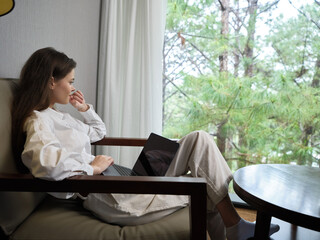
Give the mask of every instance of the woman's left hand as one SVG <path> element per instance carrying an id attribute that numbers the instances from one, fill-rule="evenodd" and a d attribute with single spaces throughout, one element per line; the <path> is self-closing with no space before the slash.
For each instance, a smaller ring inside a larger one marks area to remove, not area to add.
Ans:
<path id="1" fill-rule="evenodd" d="M 87 111 L 89 109 L 89 105 L 87 104 L 86 103 L 83 93 L 79 90 L 75 91 L 70 97 L 69 101 L 73 107 L 75 107 L 78 111 L 83 112 Z"/>

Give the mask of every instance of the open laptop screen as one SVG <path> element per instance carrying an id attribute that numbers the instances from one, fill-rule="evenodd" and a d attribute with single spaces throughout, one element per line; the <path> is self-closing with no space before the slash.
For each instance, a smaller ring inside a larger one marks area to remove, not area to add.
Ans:
<path id="1" fill-rule="evenodd" d="M 139 157 L 133 168 L 133 171 L 142 176 L 164 176 L 166 173 L 180 145 L 176 142 L 155 134 L 151 133 L 148 140 L 139 156 Z"/>

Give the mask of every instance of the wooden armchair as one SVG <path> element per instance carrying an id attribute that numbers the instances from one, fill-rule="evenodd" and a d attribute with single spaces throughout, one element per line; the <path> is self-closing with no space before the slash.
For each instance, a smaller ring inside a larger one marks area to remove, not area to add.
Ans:
<path id="1" fill-rule="evenodd" d="M 61 235 L 66 239 L 206 239 L 206 181 L 200 178 L 174 177 L 117 177 L 95 176 L 77 176 L 61 181 L 48 181 L 37 179 L 29 174 L 20 174 L 16 171 L 11 154 L 10 143 L 10 117 L 9 107 L 11 94 L 8 80 L 0 80 L 0 123 L 1 133 L 0 156 L 0 215 L 1 239 L 61 239 Z M 80 206 L 77 200 L 61 200 L 48 197 L 46 192 L 73 192 L 106 193 L 158 194 L 190 195 L 190 206 L 170 215 L 166 218 L 152 223 L 139 226 L 123 227 L 108 224 L 101 221 Z M 139 139 L 106 138 L 94 144 L 99 145 L 143 146 L 146 140 Z"/>

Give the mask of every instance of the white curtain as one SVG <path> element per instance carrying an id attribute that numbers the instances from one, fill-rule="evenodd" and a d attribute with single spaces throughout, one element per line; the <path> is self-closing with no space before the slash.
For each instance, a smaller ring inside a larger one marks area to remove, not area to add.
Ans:
<path id="1" fill-rule="evenodd" d="M 107 126 L 108 136 L 113 137 L 147 137 L 152 131 L 161 135 L 162 129 L 162 54 L 165 24 L 166 10 L 167 0 L 102 0 L 101 5 L 101 21 L 98 78 L 97 101 L 97 112 L 103 119 Z M 131 167 L 135 161 L 140 150 L 136 148 L 130 148 L 100 147 L 96 150 L 98 154 L 106 154 L 114 157 L 115 161 L 125 166 Z"/>

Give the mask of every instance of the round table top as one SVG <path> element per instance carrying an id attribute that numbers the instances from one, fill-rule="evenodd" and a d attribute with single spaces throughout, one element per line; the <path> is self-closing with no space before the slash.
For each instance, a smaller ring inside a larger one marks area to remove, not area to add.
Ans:
<path id="1" fill-rule="evenodd" d="M 234 175 L 234 190 L 242 199 L 260 211 L 270 214 L 270 215 L 291 223 L 314 230 L 320 231 L 320 169 L 311 167 L 282 164 L 262 164 L 258 165 L 254 165 L 242 168 L 236 171 Z"/>

